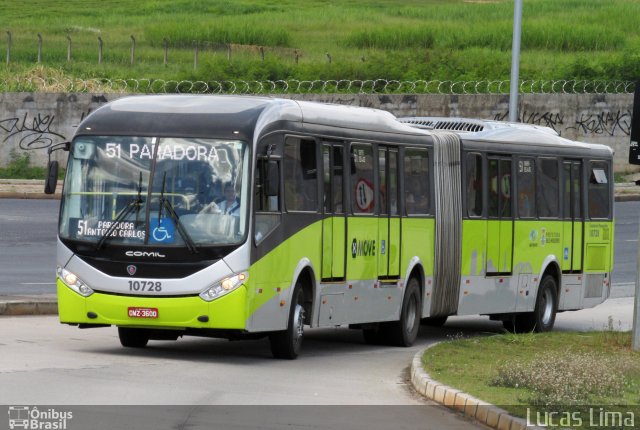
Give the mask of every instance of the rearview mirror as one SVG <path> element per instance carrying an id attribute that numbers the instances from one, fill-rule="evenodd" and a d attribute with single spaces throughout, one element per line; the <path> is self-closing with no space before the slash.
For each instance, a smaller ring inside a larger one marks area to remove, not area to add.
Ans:
<path id="1" fill-rule="evenodd" d="M 59 165 L 58 161 L 54 160 L 48 162 L 47 170 L 45 186 L 44 190 L 45 194 L 54 194 L 56 190 L 57 184 Z"/>

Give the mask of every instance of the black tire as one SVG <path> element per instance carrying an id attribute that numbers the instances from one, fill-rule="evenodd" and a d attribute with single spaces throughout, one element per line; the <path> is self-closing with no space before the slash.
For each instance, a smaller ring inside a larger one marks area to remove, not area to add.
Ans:
<path id="1" fill-rule="evenodd" d="M 288 322 L 286 330 L 274 332 L 269 335 L 269 339 L 272 353 L 274 358 L 294 360 L 298 356 L 300 351 L 304 333 L 305 310 L 304 309 L 304 293 L 301 283 L 297 282 L 292 296 L 292 300 L 290 308 Z"/>
<path id="2" fill-rule="evenodd" d="M 419 330 L 422 305 L 419 283 L 418 278 L 412 277 L 407 284 L 403 302 L 399 321 L 387 323 L 383 326 L 385 336 L 391 345 L 407 347 L 412 345 L 416 338 Z"/>
<path id="3" fill-rule="evenodd" d="M 421 325 L 424 325 L 434 327 L 442 327 L 446 322 L 448 318 L 448 316 L 442 316 L 438 317 L 430 317 L 421 319 Z"/>
<path id="4" fill-rule="evenodd" d="M 551 331 L 554 325 L 557 311 L 558 297 L 558 292 L 556 280 L 551 275 L 545 275 L 542 280 L 539 287 L 534 310 L 533 312 L 520 314 L 515 317 L 515 331 L 519 333 L 532 332 L 544 332 Z"/>
<path id="5" fill-rule="evenodd" d="M 144 348 L 147 344 L 149 340 L 149 335 L 147 331 L 143 329 L 132 328 L 124 327 L 118 327 L 118 333 L 120 342 L 123 347 L 136 348 Z"/>

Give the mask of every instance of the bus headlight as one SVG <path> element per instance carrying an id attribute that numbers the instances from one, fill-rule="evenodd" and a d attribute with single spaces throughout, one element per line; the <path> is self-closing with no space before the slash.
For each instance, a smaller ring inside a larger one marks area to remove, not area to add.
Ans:
<path id="1" fill-rule="evenodd" d="M 234 290 L 244 283 L 248 278 L 248 274 L 245 272 L 226 278 L 218 282 L 212 286 L 201 292 L 199 296 L 204 300 L 208 302 L 223 296 Z"/>
<path id="2" fill-rule="evenodd" d="M 59 267 L 57 269 L 57 274 L 64 284 L 76 292 L 84 297 L 88 297 L 95 292 L 81 280 L 77 276 L 71 272 L 63 268 Z"/>

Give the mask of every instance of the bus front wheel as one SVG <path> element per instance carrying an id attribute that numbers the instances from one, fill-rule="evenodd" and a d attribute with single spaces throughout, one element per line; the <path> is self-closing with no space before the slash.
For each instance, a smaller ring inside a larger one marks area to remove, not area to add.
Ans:
<path id="1" fill-rule="evenodd" d="M 143 329 L 132 328 L 124 327 L 118 327 L 118 333 L 120 342 L 123 347 L 140 348 L 144 348 L 147 344 L 149 340 L 149 335 L 147 331 Z"/>
<path id="2" fill-rule="evenodd" d="M 275 358 L 294 360 L 298 356 L 300 351 L 304 333 L 305 310 L 304 309 L 304 293 L 301 283 L 297 282 L 292 296 L 292 300 L 288 319 L 287 330 L 274 332 L 269 335 L 269 339 L 272 353 Z"/>

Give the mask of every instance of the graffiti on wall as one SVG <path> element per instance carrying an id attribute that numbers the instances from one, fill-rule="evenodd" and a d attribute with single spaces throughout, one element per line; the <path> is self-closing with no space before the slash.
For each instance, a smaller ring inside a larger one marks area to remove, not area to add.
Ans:
<path id="1" fill-rule="evenodd" d="M 564 114 L 556 112 L 550 112 L 546 111 L 540 112 L 522 112 L 518 119 L 520 122 L 548 127 L 562 135 L 564 132 L 572 130 L 581 135 L 592 135 L 613 136 L 622 135 L 629 136 L 631 128 L 631 111 L 627 110 L 618 110 L 616 111 L 610 111 L 592 112 L 584 111 L 578 114 L 573 121 L 568 120 Z M 503 121 L 508 120 L 508 112 L 502 112 L 494 115 L 494 120 Z"/>
<path id="2" fill-rule="evenodd" d="M 17 142 L 20 149 L 25 150 L 36 150 L 49 148 L 53 144 L 68 140 L 66 135 L 60 132 L 55 129 L 55 122 L 56 116 L 53 114 L 44 114 L 40 112 L 35 114 L 31 114 L 27 112 L 21 117 L 11 117 L 0 120 L 0 135 L 5 134 L 2 143 Z M 89 108 L 81 113 L 80 123 L 93 111 Z"/>
<path id="3" fill-rule="evenodd" d="M 578 133 L 612 136 L 619 134 L 629 136 L 631 131 L 631 111 L 627 111 L 619 110 L 614 112 L 609 112 L 593 113 L 583 112 L 577 117 L 575 127 L 569 127 L 577 130 Z"/>
<path id="4" fill-rule="evenodd" d="M 55 119 L 55 115 L 42 114 L 40 113 L 32 115 L 26 113 L 21 117 L 10 117 L 0 121 L 0 132 L 5 134 L 3 142 L 7 142 L 17 136 L 20 149 L 27 150 L 35 150 L 49 147 L 59 140 L 66 140 L 65 136 L 51 129 Z"/>

